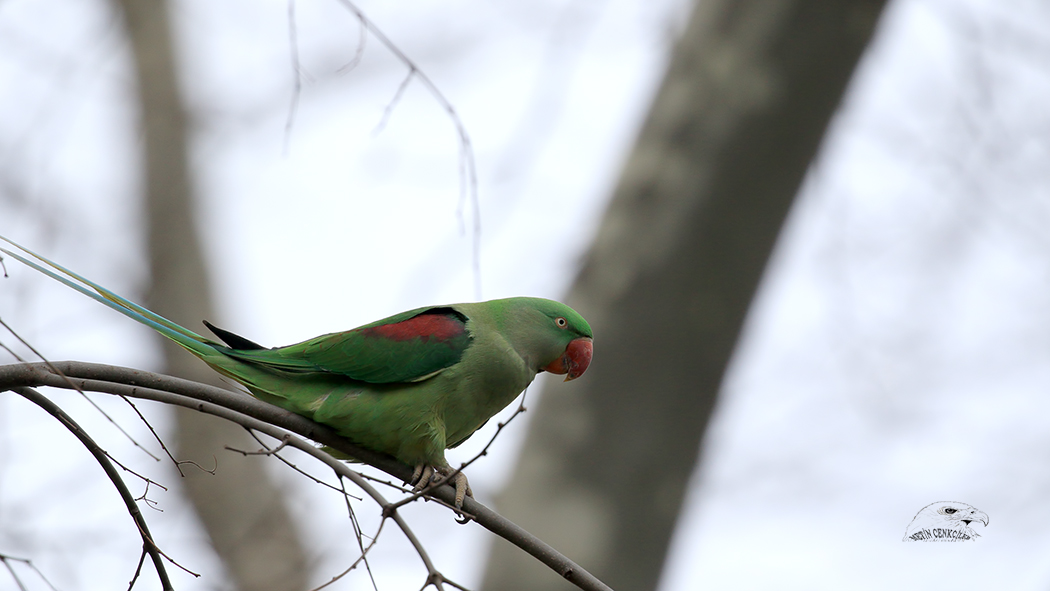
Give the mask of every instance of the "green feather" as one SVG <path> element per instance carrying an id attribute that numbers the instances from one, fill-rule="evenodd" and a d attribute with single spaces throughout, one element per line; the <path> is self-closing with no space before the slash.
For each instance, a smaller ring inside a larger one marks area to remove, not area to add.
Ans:
<path id="1" fill-rule="evenodd" d="M 472 337 L 461 328 L 467 319 L 448 307 L 427 307 L 409 311 L 348 331 L 320 336 L 301 343 L 279 348 L 227 352 L 232 357 L 286 371 L 320 371 L 342 375 L 352 379 L 376 384 L 415 381 L 425 378 L 458 362 L 469 345 Z M 449 318 L 448 323 L 459 327 L 460 333 L 443 340 L 424 337 L 396 340 L 373 334 L 369 329 L 383 329 L 421 317 L 434 317 Z"/>
<path id="2" fill-rule="evenodd" d="M 349 331 L 325 335 L 286 347 L 269 349 L 217 328 L 216 335 L 240 349 L 218 343 L 174 323 L 1 236 L 7 242 L 41 263 L 6 249 L 0 251 L 170 338 L 219 372 L 244 385 L 256 397 L 335 428 L 337 432 L 362 446 L 391 455 L 408 464 L 449 468 L 443 450 L 459 444 L 516 397 L 540 371 L 567 355 L 572 341 L 585 338 L 589 356 L 591 328 L 579 314 L 564 304 L 539 298 L 516 298 L 413 309 Z"/>

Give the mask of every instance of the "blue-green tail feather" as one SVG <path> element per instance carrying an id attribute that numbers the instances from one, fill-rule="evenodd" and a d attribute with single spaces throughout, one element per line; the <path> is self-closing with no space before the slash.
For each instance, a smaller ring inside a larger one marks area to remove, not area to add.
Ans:
<path id="1" fill-rule="evenodd" d="M 214 352 L 214 347 L 218 344 L 149 310 L 130 301 L 54 262 L 0 235 L 0 239 L 47 265 L 50 269 L 0 246 L 0 251 L 30 267 L 107 306 L 136 321 L 153 329 L 194 353 L 203 354 Z"/>

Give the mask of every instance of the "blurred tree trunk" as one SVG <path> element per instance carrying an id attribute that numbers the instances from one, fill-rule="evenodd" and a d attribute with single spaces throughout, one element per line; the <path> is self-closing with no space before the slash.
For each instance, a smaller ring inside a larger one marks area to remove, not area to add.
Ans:
<path id="1" fill-rule="evenodd" d="M 673 54 L 669 69 L 569 300 L 591 322 L 595 335 L 595 361 L 585 378 L 544 395 L 538 403 L 518 469 L 498 504 L 503 513 L 566 553 L 617 590 L 655 589 L 683 498 L 721 382 L 783 222 L 881 13 L 882 1 L 706 0 L 699 2 Z M 496 541 L 484 582 L 486 590 L 566 589 L 569 585 L 507 544 Z"/>
<path id="2" fill-rule="evenodd" d="M 121 0 L 139 84 L 144 142 L 146 208 L 152 285 L 148 300 L 151 309 L 185 326 L 199 325 L 202 319 L 213 318 L 210 287 L 194 220 L 191 183 L 188 168 L 185 117 L 178 87 L 166 2 L 155 0 Z M 210 468 L 218 462 L 215 476 L 184 465 L 185 478 L 181 481 L 233 583 L 242 591 L 269 590 L 290 591 L 307 588 L 308 569 L 298 534 L 276 486 L 263 468 L 263 457 L 244 458 L 224 450 L 225 444 L 245 449 L 258 447 L 239 426 L 183 409 L 176 409 L 176 457 Z M 163 339 L 167 373 L 222 386 L 215 373 L 169 340 Z"/>

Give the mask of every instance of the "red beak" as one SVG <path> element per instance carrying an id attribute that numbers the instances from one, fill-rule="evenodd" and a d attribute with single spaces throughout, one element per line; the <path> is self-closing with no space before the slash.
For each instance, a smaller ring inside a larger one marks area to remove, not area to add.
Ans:
<path id="1" fill-rule="evenodd" d="M 567 374 L 565 381 L 573 380 L 583 375 L 590 363 L 593 353 L 592 338 L 581 337 L 570 342 L 562 356 L 541 369 L 545 371 L 556 374 Z"/>

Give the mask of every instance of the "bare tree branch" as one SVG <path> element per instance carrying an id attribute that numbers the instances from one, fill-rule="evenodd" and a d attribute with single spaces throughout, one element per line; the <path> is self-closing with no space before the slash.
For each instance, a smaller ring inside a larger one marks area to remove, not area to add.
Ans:
<path id="1" fill-rule="evenodd" d="M 388 456 L 362 448 L 337 435 L 332 429 L 296 414 L 258 400 L 248 395 L 174 377 L 133 369 L 90 363 L 67 361 L 65 362 L 0 365 L 0 392 L 35 386 L 49 386 L 67 389 L 76 388 L 156 401 L 186 407 L 217 416 L 283 441 L 325 463 L 341 476 L 350 480 L 384 509 L 384 516 L 393 519 L 416 549 L 430 572 L 429 584 L 448 581 L 434 569 L 421 544 L 392 505 L 362 476 L 320 449 L 298 437 L 288 436 L 285 430 L 332 448 L 379 469 L 405 482 L 412 475 L 412 468 Z M 538 538 L 472 498 L 466 497 L 462 509 L 482 526 L 533 556 L 580 589 L 599 591 L 612 591 L 609 587 L 578 565 Z M 431 497 L 449 505 L 455 501 L 455 488 L 445 485 L 430 492 Z M 51 366 L 61 371 L 63 376 L 53 372 Z"/>
<path id="2" fill-rule="evenodd" d="M 18 586 L 21 591 L 26 591 L 26 587 L 11 565 L 12 561 L 24 564 L 43 580 L 52 591 L 58 591 L 55 587 L 33 563 L 27 559 L 14 557 L 2 554 L 0 554 L 0 564 L 2 562 L 12 578 Z M 143 552 L 143 557 L 146 555 Z"/>
<path id="3" fill-rule="evenodd" d="M 480 255 L 481 219 L 476 164 L 472 144 L 464 123 L 451 103 L 432 80 L 351 0 L 339 0 L 341 4 L 359 20 L 363 31 L 370 32 L 394 57 L 408 68 L 409 72 L 385 111 L 377 131 L 381 130 L 408 83 L 414 78 L 418 79 L 447 114 L 454 126 L 459 140 L 460 154 L 460 199 L 457 212 L 462 228 L 465 232 L 466 226 L 463 214 L 468 199 L 473 210 L 472 241 L 472 259 L 476 299 L 481 299 Z M 357 53 L 351 63 L 339 70 L 345 71 L 356 65 L 359 55 L 363 52 L 364 42 L 362 34 Z"/>
<path id="4" fill-rule="evenodd" d="M 284 130 L 283 151 L 284 155 L 288 156 L 291 134 L 302 91 L 302 83 L 303 73 L 299 56 L 299 50 L 297 29 L 295 13 L 295 0 L 288 0 L 288 25 L 290 56 L 294 76 L 292 96 L 288 111 Z"/>
<path id="5" fill-rule="evenodd" d="M 102 449 L 76 422 L 57 405 L 31 387 L 22 386 L 10 389 L 41 408 L 56 419 L 74 435 L 95 458 L 102 467 L 119 493 L 134 521 L 143 541 L 143 549 L 150 555 L 164 590 L 169 591 L 173 590 L 158 547 L 153 541 L 144 518 L 133 497 L 121 478 L 116 468 Z M 138 568 L 132 581 L 138 578 Z"/>
<path id="6" fill-rule="evenodd" d="M 142 451 L 156 461 L 161 460 L 139 443 L 107 413 L 83 392 L 79 392 L 83 398 L 113 426 L 125 436 L 134 446 Z M 50 362 L 31 344 L 1 318 L 0 319 L 0 325 L 46 364 Z M 20 361 L 26 361 L 5 346 L 3 348 L 12 354 Z M 149 424 L 141 414 L 139 414 L 140 418 L 153 430 Z M 53 370 L 60 375 L 62 375 L 58 369 Z"/>

